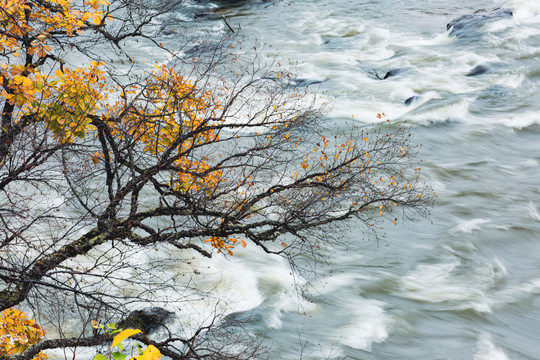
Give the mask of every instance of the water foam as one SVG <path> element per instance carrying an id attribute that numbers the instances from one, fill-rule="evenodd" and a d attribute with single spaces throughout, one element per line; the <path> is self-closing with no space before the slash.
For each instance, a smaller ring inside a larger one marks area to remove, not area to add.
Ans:
<path id="1" fill-rule="evenodd" d="M 349 311 L 349 322 L 332 333 L 331 336 L 341 343 L 352 348 L 370 351 L 373 343 L 382 343 L 388 336 L 388 328 L 392 322 L 390 317 L 384 312 L 384 303 L 376 300 L 372 300 L 357 298 L 348 302 L 347 307 Z"/>
<path id="2" fill-rule="evenodd" d="M 518 113 L 513 113 L 507 114 L 502 118 L 497 120 L 497 122 L 511 128 L 514 128 L 520 130 L 529 127 L 533 125 L 540 124 L 540 114 L 536 111 L 528 111 L 530 112 Z"/>
<path id="3" fill-rule="evenodd" d="M 537 297 L 540 293 L 540 278 L 536 278 L 529 281 L 525 283 L 500 291 L 497 295 L 497 299 L 499 299 L 499 304 L 505 304 L 518 303 L 524 299 L 531 297 Z"/>
<path id="4" fill-rule="evenodd" d="M 484 334 L 479 337 L 477 344 L 477 349 L 474 355 L 474 360 L 509 360 L 508 356 L 504 352 L 504 351 L 494 345 L 491 340 L 489 335 Z"/>
<path id="5" fill-rule="evenodd" d="M 538 221 L 540 221 L 540 214 L 539 214 L 536 206 L 531 202 L 530 201 L 528 208 L 528 214 L 531 219 Z"/>
<path id="6" fill-rule="evenodd" d="M 420 265 L 414 270 L 400 279 L 401 285 L 400 291 L 397 295 L 414 300 L 428 303 L 439 304 L 438 309 L 459 311 L 466 310 L 473 310 L 480 313 L 492 312 L 492 307 L 496 302 L 495 285 L 501 281 L 507 274 L 505 267 L 496 259 L 491 262 L 485 262 L 470 264 L 466 266 L 460 261 L 456 261 L 438 264 Z"/>
<path id="7" fill-rule="evenodd" d="M 472 219 L 461 223 L 459 224 L 450 231 L 452 232 L 456 232 L 471 233 L 476 230 L 480 230 L 481 229 L 483 224 L 486 224 L 491 222 L 491 220 L 486 218 L 475 218 L 477 219 Z"/>
<path id="8" fill-rule="evenodd" d="M 528 23 L 535 22 L 540 22 L 540 3 L 536 0 L 516 0 L 512 3 L 513 13 L 513 17 L 518 20 L 516 21 Z"/>

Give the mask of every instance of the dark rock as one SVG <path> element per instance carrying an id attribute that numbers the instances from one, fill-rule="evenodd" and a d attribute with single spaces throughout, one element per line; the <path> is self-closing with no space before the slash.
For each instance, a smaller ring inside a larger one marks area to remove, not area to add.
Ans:
<path id="1" fill-rule="evenodd" d="M 495 8 L 493 9 L 481 9 L 472 14 L 467 14 L 453 20 L 447 24 L 447 30 L 452 29 L 449 35 L 454 35 L 459 36 L 464 34 L 479 27 L 487 22 L 500 19 L 512 17 L 513 13 L 511 9 L 507 8 Z"/>
<path id="2" fill-rule="evenodd" d="M 421 99 L 421 96 L 412 96 L 408 98 L 407 98 L 404 103 L 408 106 L 409 105 L 412 103 L 417 101 Z"/>
<path id="3" fill-rule="evenodd" d="M 412 68 L 409 67 L 405 67 L 407 68 L 401 68 L 393 69 L 387 72 L 384 77 L 381 78 L 379 75 L 379 78 L 383 80 L 384 80 L 398 75 L 408 71 Z"/>
<path id="4" fill-rule="evenodd" d="M 477 65 L 479 66 L 475 66 L 466 76 L 475 76 L 483 74 L 489 72 L 490 70 L 487 66 L 483 65 Z"/>
<path id="5" fill-rule="evenodd" d="M 128 328 L 140 329 L 144 334 L 148 334 L 153 331 L 157 328 L 164 325 L 166 321 L 173 317 L 174 313 L 162 308 L 158 307 L 154 307 L 141 310 L 137 310 L 133 311 L 116 326 L 123 329 Z"/>

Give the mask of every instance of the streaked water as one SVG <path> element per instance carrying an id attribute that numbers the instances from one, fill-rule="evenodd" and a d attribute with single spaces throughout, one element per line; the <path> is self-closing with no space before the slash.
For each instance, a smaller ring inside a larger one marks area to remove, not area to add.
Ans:
<path id="1" fill-rule="evenodd" d="M 426 160 L 422 174 L 438 194 L 439 201 L 430 220 L 384 228 L 385 237 L 378 242 L 369 238 L 356 226 L 340 235 L 350 243 L 350 250 L 331 249 L 331 266 L 315 280 L 294 277 L 285 260 L 264 255 L 252 246 L 237 251 L 233 259 L 191 260 L 198 270 L 190 280 L 214 294 L 217 303 L 233 305 L 220 311 L 234 311 L 248 321 L 248 330 L 264 337 L 272 359 L 285 358 L 297 359 L 302 348 L 304 358 L 393 359 L 472 359 L 477 360 L 540 359 L 540 125 L 540 2 L 532 0 L 381 1 L 297 0 L 293 4 L 244 1 L 221 6 L 203 1 L 188 1 L 181 13 L 171 14 L 180 28 L 201 23 L 216 36 L 228 31 L 220 15 L 225 15 L 233 29 L 241 27 L 240 38 L 262 44 L 259 51 L 276 57 L 278 61 L 295 63 L 299 77 L 320 82 L 319 92 L 331 104 L 330 121 L 351 121 L 366 125 L 377 121 L 376 113 L 385 112 L 392 121 L 412 123 L 416 143 L 424 144 L 419 155 Z M 463 37 L 450 36 L 445 24 L 461 15 L 496 6 L 512 8 L 514 17 L 490 22 Z M 187 301 L 178 322 L 190 322 L 190 312 L 203 318 L 216 307 L 199 300 Z M 467 76 L 476 66 L 486 66 L 488 71 L 478 76 Z M 398 75 L 381 80 L 388 71 L 402 68 Z M 194 21 L 193 15 L 204 12 L 217 13 Z M 295 284 L 305 286 L 306 297 L 295 291 Z M 171 47 L 175 38 L 162 37 Z M 408 106 L 404 100 L 417 96 Z"/>
<path id="2" fill-rule="evenodd" d="M 320 90 L 332 105 L 329 118 L 369 124 L 377 121 L 376 114 L 384 111 L 392 121 L 414 123 L 415 141 L 422 144 L 421 157 L 425 159 L 424 176 L 438 192 L 439 202 L 430 220 L 385 228 L 386 236 L 379 242 L 366 239 L 360 228 L 344 233 L 354 251 L 332 251 L 332 271 L 309 283 L 310 302 L 293 291 L 294 280 L 284 262 L 263 258 L 253 249 L 239 252 L 233 262 L 235 271 L 228 272 L 229 263 L 222 264 L 224 271 L 215 270 L 223 279 L 235 279 L 237 269 L 248 286 L 238 290 L 233 280 L 225 291 L 242 304 L 239 310 L 248 310 L 252 331 L 264 335 L 272 349 L 271 358 L 295 358 L 305 342 L 304 358 L 397 359 L 540 359 L 540 140 L 540 2 L 527 0 L 505 1 L 371 1 L 307 0 L 288 3 L 243 2 L 240 6 L 219 7 L 205 2 L 189 2 L 183 14 L 177 16 L 189 24 L 194 13 L 214 11 L 218 14 L 197 20 L 217 33 L 228 31 L 220 17 L 224 13 L 233 29 L 241 27 L 240 37 L 271 45 L 262 50 L 284 62 L 298 62 L 296 69 L 302 78 L 321 81 Z M 465 36 L 450 36 L 445 25 L 458 16 L 497 6 L 511 8 L 515 16 L 486 23 Z M 480 64 L 490 70 L 477 76 L 466 76 Z M 385 80 L 378 79 L 394 68 L 405 70 Z M 404 100 L 417 96 L 408 106 Z"/>

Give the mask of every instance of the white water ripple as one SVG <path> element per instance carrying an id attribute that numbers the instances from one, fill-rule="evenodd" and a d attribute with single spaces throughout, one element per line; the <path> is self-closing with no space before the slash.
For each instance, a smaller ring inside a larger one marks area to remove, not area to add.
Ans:
<path id="1" fill-rule="evenodd" d="M 457 225 L 457 226 L 450 230 L 452 232 L 458 232 L 469 233 L 469 234 L 476 230 L 480 230 L 481 229 L 483 224 L 486 224 L 491 222 L 491 220 L 486 218 L 476 218 L 474 219 L 468 220 Z"/>
<path id="2" fill-rule="evenodd" d="M 388 336 L 388 328 L 391 323 L 391 318 L 384 312 L 384 303 L 376 300 L 360 299 L 353 300 L 350 304 L 351 306 L 349 314 L 350 321 L 346 324 L 333 332 L 332 337 L 342 344 L 350 347 L 356 349 L 371 351 L 371 347 L 373 343 L 382 343 Z"/>
<path id="3" fill-rule="evenodd" d="M 474 360 L 509 360 L 508 356 L 499 348 L 494 345 L 488 335 L 483 334 L 479 338 L 477 345 L 477 350 L 474 356 Z"/>
<path id="4" fill-rule="evenodd" d="M 396 294 L 402 297 L 417 301 L 435 304 L 439 304 L 437 308 L 441 310 L 449 310 L 453 311 L 472 310 L 481 313 L 487 313 L 492 311 L 492 307 L 497 303 L 497 293 L 495 287 L 507 274 L 506 268 L 496 259 L 491 262 L 479 262 L 469 266 L 463 265 L 460 261 L 438 264 L 420 265 L 408 274 L 400 279 L 401 284 L 400 289 Z"/>

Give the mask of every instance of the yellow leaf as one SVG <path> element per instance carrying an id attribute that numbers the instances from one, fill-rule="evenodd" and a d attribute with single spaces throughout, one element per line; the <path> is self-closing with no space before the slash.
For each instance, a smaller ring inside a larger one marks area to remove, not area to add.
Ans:
<path id="1" fill-rule="evenodd" d="M 161 359 L 161 355 L 159 349 L 152 345 L 149 345 L 145 350 L 142 355 L 133 358 L 131 359 L 142 360 L 159 360 Z"/>
<path id="2" fill-rule="evenodd" d="M 245 248 L 247 245 L 247 243 L 242 239 L 240 239 L 241 246 Z"/>
<path id="3" fill-rule="evenodd" d="M 124 340 L 138 333 L 141 333 L 141 330 L 137 329 L 126 329 L 121 332 L 114 337 L 111 347 L 117 346 L 119 344 Z"/>

